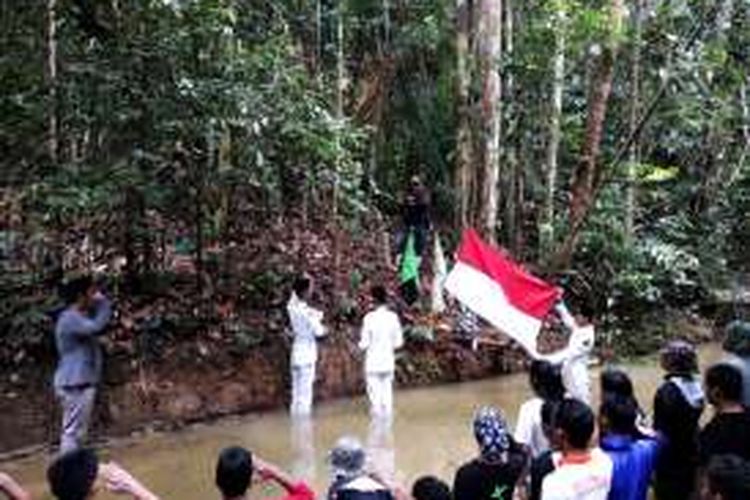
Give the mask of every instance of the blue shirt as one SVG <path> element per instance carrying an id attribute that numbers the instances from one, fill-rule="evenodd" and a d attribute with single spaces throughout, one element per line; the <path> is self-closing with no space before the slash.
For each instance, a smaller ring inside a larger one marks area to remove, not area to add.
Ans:
<path id="1" fill-rule="evenodd" d="M 608 434 L 601 438 L 600 448 L 611 458 L 613 465 L 613 472 L 611 486 L 608 500 L 646 500 L 650 481 L 655 467 L 657 455 L 661 444 L 658 439 L 643 438 L 637 440 L 630 436 L 614 434 Z"/>
<path id="2" fill-rule="evenodd" d="M 96 303 L 96 312 L 93 318 L 86 315 L 74 307 L 70 307 L 61 313 L 57 321 L 55 331 L 55 338 L 59 359 L 54 378 L 54 388 L 65 388 L 78 387 L 98 384 L 101 375 L 102 355 L 97 336 L 103 332 L 111 316 L 112 310 L 110 301 L 106 298 Z"/>

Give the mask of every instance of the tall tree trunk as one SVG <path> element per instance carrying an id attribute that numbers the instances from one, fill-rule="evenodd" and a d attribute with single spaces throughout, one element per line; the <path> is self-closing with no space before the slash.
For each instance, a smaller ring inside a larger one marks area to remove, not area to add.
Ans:
<path id="1" fill-rule="evenodd" d="M 57 0 L 47 0 L 47 37 L 46 42 L 47 46 L 46 71 L 46 77 L 49 101 L 48 106 L 47 135 L 47 149 L 48 159 L 55 165 L 58 161 L 59 144 L 58 129 L 57 102 L 57 75 L 58 71 L 57 60 L 57 12 L 58 4 Z"/>
<path id="2" fill-rule="evenodd" d="M 340 184 L 339 176 L 341 172 L 342 150 L 341 136 L 343 125 L 344 90 L 345 80 L 344 39 L 344 16 L 345 0 L 340 0 L 338 5 L 337 22 L 337 56 L 336 91 L 335 110 L 337 127 L 336 140 L 336 155 L 334 171 L 333 191 L 332 198 L 332 212 L 334 221 L 336 221 L 338 214 L 338 203 Z"/>
<path id="3" fill-rule="evenodd" d="M 315 5 L 315 70 L 317 75 L 321 71 L 322 61 L 322 0 L 316 0 Z"/>
<path id="4" fill-rule="evenodd" d="M 634 34 L 632 54 L 630 110 L 629 115 L 629 134 L 635 135 L 640 113 L 640 85 L 641 63 L 642 21 L 643 0 L 635 0 L 633 16 L 634 28 Z M 636 206 L 636 165 L 640 162 L 639 140 L 635 139 L 630 146 L 627 174 L 626 195 L 625 228 L 626 241 L 631 242 L 634 235 L 634 225 Z"/>
<path id="5" fill-rule="evenodd" d="M 566 237 L 553 260 L 555 267 L 566 267 L 570 265 L 582 226 L 594 202 L 594 194 L 603 173 L 599 158 L 603 127 L 613 83 L 615 58 L 623 16 L 623 0 L 612 0 L 610 8 L 609 33 L 606 42 L 601 46 L 591 50 L 593 71 L 587 105 L 588 109 L 582 155 L 575 170 L 571 186 L 571 197 L 568 230 Z"/>
<path id="6" fill-rule="evenodd" d="M 520 207 L 519 202 L 522 198 L 521 184 L 519 180 L 522 173 L 517 160 L 517 153 L 515 140 L 516 130 L 511 129 L 510 124 L 514 120 L 509 120 L 505 126 L 501 125 L 503 133 L 501 161 L 506 165 L 505 183 L 506 187 L 504 207 L 504 230 L 506 243 L 514 254 L 518 254 L 520 237 L 519 211 Z M 503 22 L 500 35 L 502 39 L 501 58 L 507 62 L 513 58 L 514 34 L 513 4 L 511 0 L 504 0 L 503 5 Z M 506 68 L 503 73 L 504 79 L 501 89 L 509 102 L 514 99 L 514 85 L 513 72 Z M 500 95 L 498 99 L 502 102 L 504 96 Z"/>
<path id="7" fill-rule="evenodd" d="M 558 9 L 554 14 L 554 23 L 555 45 L 552 65 L 553 73 L 549 122 L 549 136 L 546 153 L 546 162 L 545 197 L 542 224 L 540 228 L 540 240 L 542 253 L 547 253 L 551 251 L 554 240 L 555 201 L 557 185 L 559 147 L 561 140 L 561 124 L 565 78 L 566 42 L 567 32 L 566 13 L 563 5 L 559 2 Z"/>
<path id="8" fill-rule="evenodd" d="M 486 239 L 493 243 L 496 239 L 498 204 L 498 186 L 500 166 L 500 150 L 501 115 L 500 111 L 501 81 L 499 69 L 501 46 L 502 0 L 481 0 L 481 6 L 479 32 L 479 59 L 482 70 L 482 104 L 481 119 L 482 177 L 479 216 L 482 231 Z"/>
<path id="9" fill-rule="evenodd" d="M 338 216 L 339 207 L 340 176 L 342 171 L 343 147 L 341 136 L 343 132 L 344 110 L 345 70 L 344 47 L 344 20 L 346 0 L 339 0 L 337 18 L 337 51 L 336 98 L 335 108 L 337 129 L 335 145 L 336 149 L 336 154 L 334 172 L 334 180 L 332 198 L 332 219 L 334 224 L 333 259 L 333 282 L 334 294 L 339 290 L 338 279 L 341 257 L 341 247 Z"/>
<path id="10" fill-rule="evenodd" d="M 470 74 L 468 66 L 469 52 L 469 36 L 472 19 L 469 0 L 456 0 L 456 64 L 457 112 L 458 123 L 457 127 L 456 146 L 457 150 L 456 161 L 458 204 L 458 221 L 464 229 L 472 224 L 471 216 L 473 180 L 471 123 L 469 116 L 469 98 Z"/>
<path id="11" fill-rule="evenodd" d="M 390 47 L 391 30 L 390 9 L 389 0 L 382 0 L 383 20 L 383 51 L 388 54 Z"/>

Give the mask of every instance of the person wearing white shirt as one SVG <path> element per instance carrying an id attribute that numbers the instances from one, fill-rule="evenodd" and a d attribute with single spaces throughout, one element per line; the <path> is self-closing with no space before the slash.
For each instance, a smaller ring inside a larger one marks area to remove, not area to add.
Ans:
<path id="1" fill-rule="evenodd" d="M 558 303 L 555 308 L 562 322 L 571 332 L 567 346 L 559 351 L 543 355 L 535 353 L 535 359 L 547 361 L 556 365 L 561 365 L 561 372 L 564 385 L 568 395 L 590 405 L 591 398 L 591 383 L 589 371 L 589 359 L 595 344 L 595 333 L 593 325 L 579 325 L 563 303 Z"/>
<path id="2" fill-rule="evenodd" d="M 291 354 L 292 396 L 290 412 L 295 415 L 309 415 L 312 409 L 313 399 L 313 391 L 316 371 L 317 355 L 317 340 L 326 334 L 322 321 L 324 313 L 308 305 L 306 301 L 311 291 L 312 285 L 308 277 L 302 276 L 295 281 L 294 290 L 287 305 L 287 310 L 291 326 L 293 339 Z"/>
<path id="3" fill-rule="evenodd" d="M 522 404 L 519 411 L 514 436 L 517 442 L 528 446 L 532 457 L 536 457 L 549 449 L 550 445 L 545 435 L 542 423 L 542 407 L 545 401 L 559 401 L 563 399 L 565 392 L 559 367 L 547 361 L 539 360 L 534 360 L 531 365 L 529 373 L 530 383 L 535 396 Z"/>
<path id="4" fill-rule="evenodd" d="M 590 448 L 595 429 L 595 418 L 591 409 L 578 399 L 570 398 L 563 401 L 558 408 L 554 423 L 555 429 L 561 440 L 562 453 L 557 459 L 554 470 L 545 477 L 542 484 L 541 500 L 607 500 L 611 486 L 613 471 L 613 461 L 598 447 Z"/>
<path id="5" fill-rule="evenodd" d="M 372 414 L 378 416 L 387 416 L 392 413 L 393 399 L 393 384 L 395 368 L 395 351 L 403 345 L 403 334 L 398 315 L 387 307 L 387 293 L 384 287 L 378 285 L 372 288 L 372 295 L 376 308 L 370 312 L 364 317 L 359 346 L 361 350 L 365 352 L 365 373 L 368 397 L 370 402 Z"/>

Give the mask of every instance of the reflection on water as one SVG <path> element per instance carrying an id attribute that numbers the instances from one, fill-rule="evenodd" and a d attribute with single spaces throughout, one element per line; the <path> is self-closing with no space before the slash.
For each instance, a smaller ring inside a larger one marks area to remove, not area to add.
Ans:
<path id="1" fill-rule="evenodd" d="M 306 416 L 297 416 L 291 417 L 290 434 L 290 444 L 292 460 L 290 468 L 291 474 L 296 478 L 304 479 L 305 481 L 312 482 L 316 476 L 316 460 L 315 453 L 314 426 L 313 418 L 308 415 Z"/>
<path id="2" fill-rule="evenodd" d="M 396 479 L 396 453 L 394 443 L 392 417 L 388 416 L 373 416 L 369 424 L 366 446 L 368 459 L 368 469 L 375 471 L 389 483 Z"/>
<path id="3" fill-rule="evenodd" d="M 450 482 L 456 469 L 476 453 L 471 430 L 471 418 L 476 408 L 486 403 L 502 407 L 512 424 L 522 402 L 530 396 L 526 374 L 518 374 L 476 382 L 398 391 L 396 395 L 396 414 L 391 421 L 370 421 L 366 401 L 362 398 L 338 401 L 320 406 L 312 419 L 292 420 L 282 411 L 226 420 L 212 424 L 196 426 L 180 432 L 147 436 L 114 446 L 104 452 L 108 458 L 122 463 L 165 499 L 198 500 L 217 497 L 213 484 L 215 460 L 220 450 L 227 445 L 241 445 L 310 481 L 320 493 L 326 490 L 329 472 L 326 463 L 327 452 L 339 436 L 346 434 L 358 436 L 367 446 L 371 465 L 385 476 L 407 484 L 420 475 L 427 473 L 436 475 Z M 656 358 L 647 358 L 624 366 L 633 379 L 641 405 L 648 411 L 655 391 L 662 378 Z M 35 498 L 49 498 L 44 481 L 45 457 L 36 456 L 19 462 L 2 464 L 0 468 L 17 476 L 30 487 Z M 703 367 L 715 361 L 721 356 L 718 345 L 709 345 L 700 350 Z M 261 496 L 276 493 L 260 484 L 255 494 Z"/>

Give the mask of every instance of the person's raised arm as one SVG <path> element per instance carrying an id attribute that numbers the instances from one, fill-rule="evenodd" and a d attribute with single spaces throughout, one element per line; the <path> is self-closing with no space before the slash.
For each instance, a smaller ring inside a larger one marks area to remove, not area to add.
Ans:
<path id="1" fill-rule="evenodd" d="M 96 300 L 96 312 L 94 318 L 89 318 L 83 315 L 77 315 L 71 319 L 70 331 L 77 336 L 88 336 L 95 335 L 103 331 L 110 319 L 112 314 L 112 301 L 103 295 L 99 294 Z"/>
<path id="2" fill-rule="evenodd" d="M 307 306 L 307 315 L 308 321 L 316 338 L 322 337 L 326 335 L 326 331 L 322 321 L 323 319 L 323 312 L 314 308 Z"/>
<path id="3" fill-rule="evenodd" d="M 102 465 L 98 471 L 107 489 L 111 492 L 118 495 L 127 495 L 136 500 L 159 500 L 159 497 L 150 491 L 129 473 L 119 465 L 113 462 Z"/>
<path id="4" fill-rule="evenodd" d="M 0 491 L 6 494 L 10 500 L 30 500 L 31 497 L 10 475 L 0 472 Z"/>
<path id="5" fill-rule="evenodd" d="M 296 500 L 314 500 L 315 496 L 314 492 L 302 482 L 296 481 L 288 474 L 279 467 L 263 460 L 256 456 L 253 459 L 254 467 L 256 471 L 262 479 L 274 481 L 286 491 L 288 496 L 284 498 L 293 498 Z"/>

